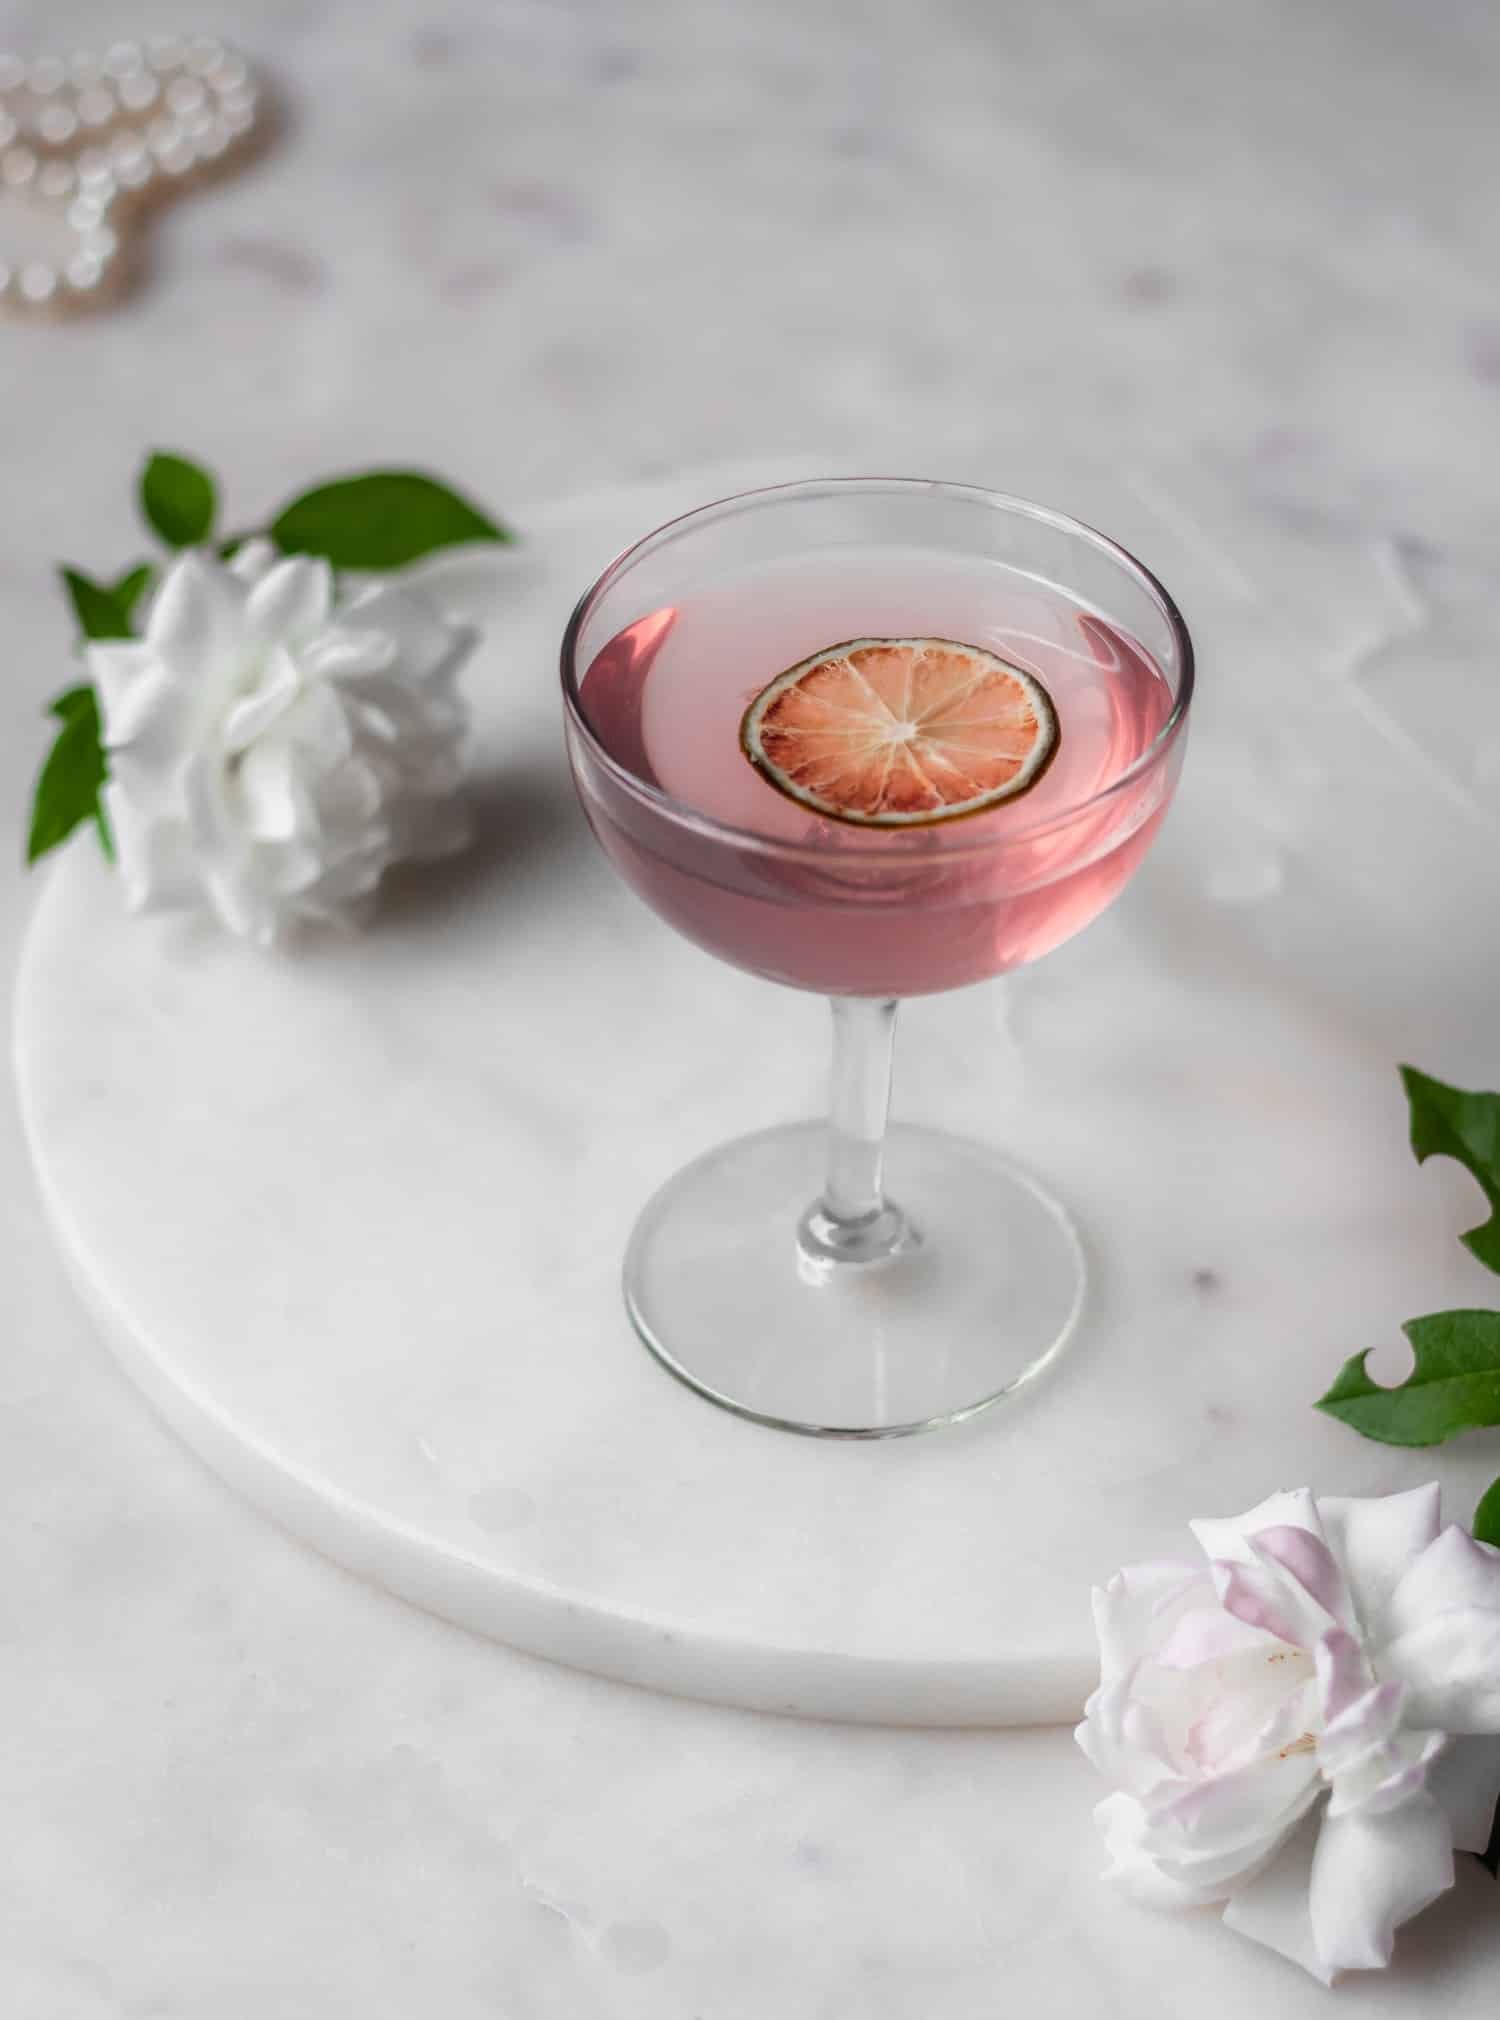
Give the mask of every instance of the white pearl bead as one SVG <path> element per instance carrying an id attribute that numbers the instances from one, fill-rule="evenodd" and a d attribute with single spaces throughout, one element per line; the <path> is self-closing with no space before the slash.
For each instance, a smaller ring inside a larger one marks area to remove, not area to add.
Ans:
<path id="1" fill-rule="evenodd" d="M 234 89 L 246 83 L 249 77 L 249 68 L 243 57 L 230 51 L 209 75 L 208 80 L 215 89 L 221 92 Z"/>
<path id="2" fill-rule="evenodd" d="M 180 117 L 194 113 L 201 109 L 207 102 L 207 94 L 201 81 L 195 77 L 182 77 L 173 80 L 167 88 L 167 102 L 172 112 Z"/>
<path id="3" fill-rule="evenodd" d="M 55 266 L 41 259 L 13 267 L 0 260 L 0 295 L 41 309 L 62 293 L 80 296 L 98 288 L 119 253 L 119 235 L 107 220 L 116 199 L 161 177 L 185 180 L 200 163 L 216 160 L 253 129 L 259 108 L 254 70 L 235 48 L 213 37 L 167 35 L 142 43 L 117 42 L 102 57 L 87 51 L 26 61 L 0 51 L 0 189 L 30 192 L 59 206 L 76 238 L 72 254 Z M 27 143 L 28 128 L 45 151 Z"/>
<path id="4" fill-rule="evenodd" d="M 156 78 L 148 72 L 143 71 L 123 78 L 119 83 L 118 94 L 122 106 L 131 112 L 138 113 L 149 109 L 156 100 L 160 87 Z"/>
<path id="5" fill-rule="evenodd" d="M 66 269 L 66 279 L 71 287 L 80 291 L 90 290 L 98 284 L 105 272 L 105 261 L 97 255 L 86 252 L 78 252 L 69 262 Z"/>
<path id="6" fill-rule="evenodd" d="M 81 93 L 78 100 L 78 117 L 85 126 L 98 127 L 108 124 L 115 116 L 117 105 L 114 95 L 103 87 L 93 87 Z"/>
<path id="7" fill-rule="evenodd" d="M 50 145 L 59 146 L 64 145 L 74 137 L 78 126 L 78 119 L 68 107 L 61 103 L 50 103 L 42 108 L 37 123 L 37 129 L 42 139 Z"/>
<path id="8" fill-rule="evenodd" d="M 71 228 L 82 237 L 99 227 L 107 213 L 110 197 L 102 193 L 79 196 L 68 208 L 67 218 Z"/>

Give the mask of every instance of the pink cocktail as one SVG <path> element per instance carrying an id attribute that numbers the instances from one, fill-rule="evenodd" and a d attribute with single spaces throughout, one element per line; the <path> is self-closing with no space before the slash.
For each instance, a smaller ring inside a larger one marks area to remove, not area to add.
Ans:
<path id="1" fill-rule="evenodd" d="M 960 486 L 844 479 L 746 495 L 674 521 L 621 558 L 579 604 L 563 652 L 570 757 L 588 820 L 622 875 L 657 912 L 697 944 L 749 971 L 834 998 L 837 1046 L 829 1170 L 818 1195 L 816 1133 L 805 1127 L 769 1132 L 709 1154 L 649 1206 L 627 1260 L 627 1300 L 639 1331 L 672 1370 L 715 1399 L 771 1423 L 846 1435 L 877 1435 L 952 1419 L 1002 1395 L 1057 1351 L 1076 1317 L 1082 1281 L 1076 1238 L 1057 1204 L 987 1149 L 920 1131 L 891 1132 L 892 1197 L 882 1174 L 895 999 L 975 983 L 1043 955 L 1089 922 L 1117 895 L 1148 849 L 1176 784 L 1192 681 L 1191 648 L 1176 609 L 1147 571 L 1102 536 L 1044 509 Z M 746 756 L 746 710 L 786 671 L 849 640 L 958 642 L 1040 688 L 1055 744 L 1034 784 L 978 811 L 881 826 L 782 789 Z"/>

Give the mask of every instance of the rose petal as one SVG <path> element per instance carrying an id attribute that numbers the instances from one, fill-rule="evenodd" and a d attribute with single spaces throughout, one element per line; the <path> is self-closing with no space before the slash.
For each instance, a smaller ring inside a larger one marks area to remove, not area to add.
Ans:
<path id="1" fill-rule="evenodd" d="M 389 634 L 375 630 L 338 627 L 327 631 L 304 647 L 301 656 L 309 675 L 332 680 L 362 678 L 386 671 L 394 663 L 397 652 L 396 642 Z"/>
<path id="2" fill-rule="evenodd" d="M 1287 1661 L 1287 1650 L 1279 1638 L 1251 1625 L 1224 1611 L 1210 1588 L 1208 1603 L 1183 1611 L 1154 1659 L 1163 1668 L 1186 1669 L 1209 1663 L 1249 1656 L 1264 1660 Z"/>
<path id="3" fill-rule="evenodd" d="M 1333 1972 L 1319 1955 L 1313 1936 L 1309 1891 L 1313 1858 L 1321 1820 L 1316 1811 L 1292 1834 L 1274 1860 L 1229 1899 L 1222 1920 L 1230 1929 L 1283 1955 L 1326 1985 L 1332 1983 Z"/>
<path id="4" fill-rule="evenodd" d="M 1140 1844 L 1143 1852 L 1152 1858 L 1165 1878 L 1203 1893 L 1212 1888 L 1217 1898 L 1225 1898 L 1245 1885 L 1279 1855 L 1280 1848 L 1308 1811 L 1319 1801 L 1321 1790 L 1315 1775 L 1266 1829 L 1247 1841 L 1215 1850 L 1184 1846 L 1172 1836 L 1148 1829 Z"/>
<path id="5" fill-rule="evenodd" d="M 207 859 L 237 854 L 238 833 L 228 805 L 222 766 L 209 757 L 195 755 L 186 760 L 181 769 L 179 780 L 188 827 L 194 847 Z"/>
<path id="6" fill-rule="evenodd" d="M 316 894 L 320 900 L 342 904 L 365 896 L 373 892 L 383 872 L 383 863 L 379 854 L 354 855 L 346 861 L 326 869 L 318 885 Z"/>
<path id="7" fill-rule="evenodd" d="M 1313 1857 L 1309 1889 L 1309 1907 L 1316 1950 L 1330 1971 L 1379 1968 L 1389 1963 L 1396 1929 L 1452 1887 L 1454 1876 L 1451 1830 L 1444 1810 L 1424 1794 L 1387 1814 L 1374 1816 L 1358 1813 L 1337 1817 L 1325 1814 Z"/>
<path id="8" fill-rule="evenodd" d="M 1309 1660 L 1299 1652 L 1281 1650 L 1280 1654 L 1248 1653 L 1174 1676 L 1179 1721 L 1188 1721 L 1182 1750 L 1204 1772 L 1227 1773 L 1293 1746 L 1320 1722 Z"/>
<path id="9" fill-rule="evenodd" d="M 86 645 L 84 655 L 91 680 L 98 692 L 98 704 L 106 742 L 124 742 L 133 731 L 135 717 L 143 696 L 156 688 L 162 672 L 156 654 L 145 644 L 133 641 L 94 641 Z"/>
<path id="10" fill-rule="evenodd" d="M 1375 1751 L 1365 1762 L 1338 1777 L 1330 1797 L 1329 1815 L 1342 1816 L 1356 1812 L 1373 1817 L 1398 1809 L 1426 1792 L 1428 1764 L 1442 1748 L 1443 1735 L 1409 1735 Z"/>
<path id="11" fill-rule="evenodd" d="M 1347 1714 L 1363 1704 L 1368 1719 L 1374 1678 L 1369 1661 L 1361 1644 L 1343 1630 L 1334 1630 L 1323 1637 L 1316 1647 L 1315 1658 L 1323 1722 L 1336 1730 Z M 1394 1717 L 1399 1718 L 1399 1692 Z M 1382 1731 L 1381 1738 L 1389 1737 L 1389 1731 Z"/>
<path id="12" fill-rule="evenodd" d="M 1500 1734 L 1500 1610 L 1461 1609 L 1443 1614 L 1394 1639 L 1380 1653 L 1380 1666 L 1386 1674 L 1406 1682 L 1409 1692 L 1405 1716 L 1412 1725 L 1457 1734 Z"/>
<path id="13" fill-rule="evenodd" d="M 1290 1649 L 1312 1649 L 1328 1624 L 1320 1609 L 1312 1610 L 1301 1598 L 1293 1582 L 1261 1567 L 1215 1559 L 1211 1568 L 1223 1608 L 1246 1625 L 1270 1635 Z"/>
<path id="14" fill-rule="evenodd" d="M 1268 1846 L 1321 1790 L 1315 1753 L 1310 1745 L 1304 1749 L 1290 1747 L 1276 1757 L 1260 1760 L 1245 1768 L 1197 1783 L 1180 1794 L 1148 1807 L 1148 1820 L 1153 1833 L 1169 1829 L 1184 1851 L 1195 1847 L 1218 1855 L 1237 1846 Z"/>
<path id="15" fill-rule="evenodd" d="M 232 755 L 244 752 L 280 718 L 297 698 L 300 691 L 300 677 L 296 663 L 288 652 L 278 648 L 268 655 L 262 679 L 256 687 L 233 705 L 226 716 L 222 732 L 225 749 Z"/>
<path id="16" fill-rule="evenodd" d="M 1095 1822 L 1112 1860 L 1104 1877 L 1142 1905 L 1173 1909 L 1206 1905 L 1224 1897 L 1217 1887 L 1196 1888 L 1168 1877 L 1140 1845 L 1146 1821 L 1140 1804 L 1124 1794 L 1111 1795 L 1095 1808 Z"/>
<path id="17" fill-rule="evenodd" d="M 109 752 L 132 751 L 149 773 L 170 768 L 177 754 L 190 743 L 190 727 L 196 711 L 195 698 L 177 675 L 144 647 L 95 645 L 90 650 L 87 661 L 99 693 L 102 744 Z"/>
<path id="18" fill-rule="evenodd" d="M 1402 1684 L 1388 1683 L 1376 1686 L 1321 1734 L 1317 1745 L 1320 1770 L 1329 1781 L 1349 1775 L 1369 1763 L 1374 1756 L 1391 1746 L 1407 1692 Z"/>
<path id="19" fill-rule="evenodd" d="M 450 684 L 472 651 L 480 635 L 473 627 L 448 621 L 424 595 L 410 587 L 378 583 L 354 597 L 345 608 L 348 619 L 359 626 L 380 631 L 394 640 L 396 651 L 395 668 L 404 683 L 424 688 L 439 688 Z"/>
<path id="20" fill-rule="evenodd" d="M 1321 1537 L 1322 1529 L 1313 1495 L 1306 1489 L 1280 1491 L 1237 1518 L 1196 1518 L 1188 1524 L 1208 1559 L 1249 1564 L 1256 1561 L 1248 1539 L 1258 1532 L 1281 1526 L 1299 1527 Z"/>
<path id="21" fill-rule="evenodd" d="M 1133 1786 L 1135 1763 L 1124 1741 L 1122 1723 L 1124 1710 L 1129 1700 L 1128 1681 L 1097 1688 L 1086 1703 L 1084 1720 L 1074 1729 L 1075 1741 L 1098 1772 L 1107 1780 L 1121 1787 Z M 1158 1767 L 1158 1778 L 1164 1767 Z"/>
<path id="22" fill-rule="evenodd" d="M 228 571 L 239 580 L 247 584 L 254 584 L 273 568 L 280 558 L 279 551 L 273 542 L 264 536 L 256 536 L 245 542 L 228 563 Z"/>
<path id="23" fill-rule="evenodd" d="M 211 859 L 203 861 L 202 872 L 203 887 L 215 911 L 228 930 L 263 947 L 274 945 L 279 933 L 278 907 L 269 893 L 246 877 L 238 861 Z"/>
<path id="24" fill-rule="evenodd" d="M 321 682 L 303 689 L 296 708 L 289 713 L 283 733 L 289 736 L 306 755 L 310 769 L 319 772 L 326 771 L 343 762 L 351 755 L 354 745 L 353 730 L 337 691 L 326 683 Z"/>
<path id="25" fill-rule="evenodd" d="M 246 753 L 238 769 L 237 783 L 247 829 L 261 842 L 286 842 L 296 834 L 313 841 L 320 831 L 316 806 L 298 776 L 291 748 L 281 741 L 263 742 Z"/>
<path id="26" fill-rule="evenodd" d="M 1092 1594 L 1093 1621 L 1101 1652 L 1101 1681 L 1108 1683 L 1163 1643 L 1192 1604 L 1215 1615 L 1220 1611 L 1210 1582 L 1197 1567 L 1176 1562 L 1156 1561 L 1123 1567 L 1104 1588 L 1095 1588 Z"/>
<path id="27" fill-rule="evenodd" d="M 142 820 L 171 817 L 185 819 L 185 804 L 181 790 L 182 763 L 164 765 L 153 757 L 140 755 L 133 747 L 110 748 L 109 758 L 111 782 L 119 799 L 128 800 Z"/>
<path id="28" fill-rule="evenodd" d="M 298 896 L 317 885 L 324 872 L 324 865 L 317 847 L 309 841 L 294 838 L 255 843 L 251 853 L 255 875 L 281 898 Z"/>
<path id="29" fill-rule="evenodd" d="M 248 632 L 258 640 L 277 642 L 298 639 L 326 623 L 333 604 L 333 574 L 327 560 L 297 556 L 279 562 L 256 582 L 246 602 L 244 616 Z"/>
<path id="30" fill-rule="evenodd" d="M 1376 1640 L 1384 1634 L 1386 1609 L 1400 1579 L 1438 1534 L 1441 1517 L 1441 1489 L 1435 1482 L 1409 1491 L 1371 1498 L 1318 1497 L 1317 1508 L 1328 1544 L 1344 1570 L 1363 1630 Z"/>
<path id="31" fill-rule="evenodd" d="M 1455 1850 L 1482 1854 L 1488 1847 L 1500 1798 L 1500 1738 L 1485 1735 L 1450 1738 L 1427 1770 L 1427 1789 L 1449 1816 Z"/>
<path id="32" fill-rule="evenodd" d="M 148 913 L 190 903 L 199 885 L 186 823 L 172 814 L 149 813 L 114 781 L 105 786 L 102 796 L 114 841 L 127 906 L 133 911 Z"/>
<path id="33" fill-rule="evenodd" d="M 1250 1548 L 1261 1564 L 1278 1568 L 1298 1587 L 1300 1593 L 1325 1616 L 1327 1623 L 1352 1630 L 1357 1624 L 1347 1587 L 1340 1569 L 1322 1536 L 1300 1527 L 1280 1523 L 1254 1533 L 1248 1539 Z"/>
<path id="34" fill-rule="evenodd" d="M 1500 1613 L 1500 1551 L 1481 1543 L 1455 1524 L 1448 1526 L 1412 1564 L 1393 1591 L 1388 1610 L 1388 1629 L 1393 1638 L 1454 1609 L 1492 1609 Z"/>
<path id="35" fill-rule="evenodd" d="M 323 775 L 317 786 L 317 801 L 320 818 L 328 831 L 359 830 L 379 812 L 382 799 L 380 783 L 373 769 L 356 758 L 352 758 Z"/>
<path id="36" fill-rule="evenodd" d="M 181 555 L 169 568 L 152 602 L 146 637 L 147 645 L 176 673 L 202 683 L 222 674 L 239 653 L 243 636 L 242 588 L 225 569 L 193 551 Z"/>

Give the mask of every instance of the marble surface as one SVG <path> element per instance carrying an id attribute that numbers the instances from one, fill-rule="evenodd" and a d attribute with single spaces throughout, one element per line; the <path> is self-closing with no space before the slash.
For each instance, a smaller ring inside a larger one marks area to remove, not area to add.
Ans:
<path id="1" fill-rule="evenodd" d="M 534 513 L 524 551 L 430 570 L 432 591 L 490 631 L 469 672 L 479 845 L 467 860 L 399 880 L 377 930 L 268 959 L 214 931 L 130 918 L 97 850 L 76 848 L 55 871 L 27 942 L 14 1015 L 23 1115 L 63 1252 L 124 1365 L 190 1445 L 291 1531 L 407 1599 L 527 1649 L 632 1681 L 765 1710 L 922 1724 L 1024 1723 L 1078 1717 L 1096 1670 L 1086 1595 L 1120 1563 L 1177 1552 L 1185 1513 L 1234 1513 L 1280 1482 L 1379 1492 L 1441 1475 L 1457 1510 L 1471 1509 L 1496 1469 L 1487 1441 L 1405 1454 L 1357 1440 L 1309 1407 L 1355 1345 L 1394 1346 L 1396 1315 L 1489 1296 L 1483 1270 L 1451 1242 L 1455 1184 L 1419 1183 L 1405 1144 L 1391 1057 L 1447 1044 L 1484 1018 L 1499 927 L 1472 937 L 1435 1014 L 1402 1016 L 1401 979 L 1414 962 L 1429 979 L 1465 913 L 1500 919 L 1500 877 L 1477 865 L 1454 882 L 1468 831 L 1352 706 L 1345 681 L 1301 672 L 1295 634 L 1267 586 L 1229 598 L 1170 527 L 1150 542 L 1154 562 L 1192 606 L 1206 693 L 1180 805 L 1120 911 L 1030 972 L 904 1008 L 895 1112 L 991 1141 L 1041 1174 L 1082 1220 L 1093 1281 L 1076 1342 L 1042 1384 L 965 1426 L 872 1447 L 825 1446 L 743 1423 L 673 1385 L 634 1341 L 619 1294 L 630 1224 L 658 1184 L 693 1156 L 751 1128 L 818 1112 L 828 1049 L 820 1004 L 727 969 L 642 910 L 598 852 L 577 806 L 559 741 L 554 647 L 579 588 L 632 535 L 746 479 L 723 467 Z M 1238 524 L 1247 583 L 1281 536 L 1241 507 Z M 1337 546 L 1318 560 L 1329 604 L 1353 593 Z M 1414 833 L 1398 868 L 1384 866 L 1391 825 Z M 1270 836 L 1296 836 L 1298 868 L 1284 875 Z M 1431 896 L 1395 946 L 1387 921 Z"/>
<path id="2" fill-rule="evenodd" d="M 951 0 L 929 9 L 456 0 L 268 0 L 220 18 L 286 78 L 289 131 L 264 168 L 163 218 L 149 291 L 107 324 L 0 336 L 14 397 L 0 408 L 7 678 L 0 691 L 0 801 L 18 820 L 38 748 L 35 710 L 66 676 L 67 633 L 46 571 L 59 558 L 105 569 L 131 552 L 123 493 L 146 441 L 198 450 L 232 473 L 236 515 L 254 516 L 299 477 L 378 457 L 430 460 L 516 516 L 588 486 L 749 454 L 937 471 L 1095 506 L 1084 462 L 1135 501 L 1118 530 L 1145 545 L 1171 520 L 1226 596 L 1282 612 L 1266 656 L 1250 615 L 1224 694 L 1274 660 L 1288 679 L 1339 679 L 1366 751 L 1316 777 L 1267 725 L 1201 792 L 1241 816 L 1193 960 L 1231 989 L 1250 933 L 1262 978 L 1296 973 L 1344 1040 L 1359 1030 L 1370 1142 L 1400 1130 L 1391 1056 L 1494 1084 L 1493 1020 L 1473 1007 L 1494 959 L 1487 926 L 1432 902 L 1456 862 L 1488 873 L 1499 731 L 1487 688 L 1497 604 L 1500 323 L 1491 108 L 1500 29 L 1489 6 L 1094 4 L 1008 14 Z M 0 1134 L 6 1349 L 0 1368 L 0 1685 L 5 2005 L 40 2020 L 444 2013 L 789 2020 L 964 2020 L 994 2009 L 1136 2016 L 1325 2012 L 1326 1994 L 1206 1921 L 1145 1918 L 1103 1892 L 1084 1816 L 1097 1791 L 1065 1733 L 929 1732 L 813 1725 L 684 1703 L 557 1669 L 428 1620 L 302 1552 L 222 1491 L 113 1374 L 59 1269 L 13 1126 Z M 1338 1201 L 1294 1255 L 1308 1328 L 1359 1336 L 1452 1294 L 1450 1231 L 1470 1204 L 1448 1174 L 1381 1169 L 1391 1263 L 1364 1289 L 1327 1265 Z M 1361 2013 L 1489 2012 L 1500 1951 L 1493 1897 L 1474 1871 L 1409 1935 L 1399 1975 L 1339 1995 Z M 1361 902 L 1332 912 L 1318 865 L 1373 752 L 1401 781 L 1383 849 L 1359 870 Z M 9 0 L 0 37 L 37 47 L 103 40 L 133 23 L 101 0 Z M 1253 1300 L 1260 1253 L 1237 1233 L 1231 1255 L 1193 1263 Z M 1267 763 L 1302 777 L 1301 798 L 1273 819 L 1256 786 Z M 0 880 L 0 927 L 13 947 L 34 894 L 14 873 Z M 198 5 L 154 0 L 152 24 L 198 26 Z M 1309 1119 L 1310 1162 L 1337 1123 Z M 1351 1012 L 1343 966 L 1371 992 Z"/>

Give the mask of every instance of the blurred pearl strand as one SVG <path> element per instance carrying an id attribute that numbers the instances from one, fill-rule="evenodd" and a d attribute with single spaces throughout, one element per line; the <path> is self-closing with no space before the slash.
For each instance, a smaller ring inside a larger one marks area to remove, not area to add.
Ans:
<path id="1" fill-rule="evenodd" d="M 36 259 L 12 266 L 0 246 L 0 311 L 57 313 L 83 308 L 98 298 L 118 275 L 130 211 L 138 203 L 174 192 L 239 151 L 261 123 L 262 101 L 252 69 L 242 55 L 219 39 L 162 36 L 142 44 L 118 43 L 102 56 L 42 57 L 29 62 L 0 52 L 0 194 L 8 193 L 61 216 L 74 241 L 72 252 L 56 263 Z"/>

